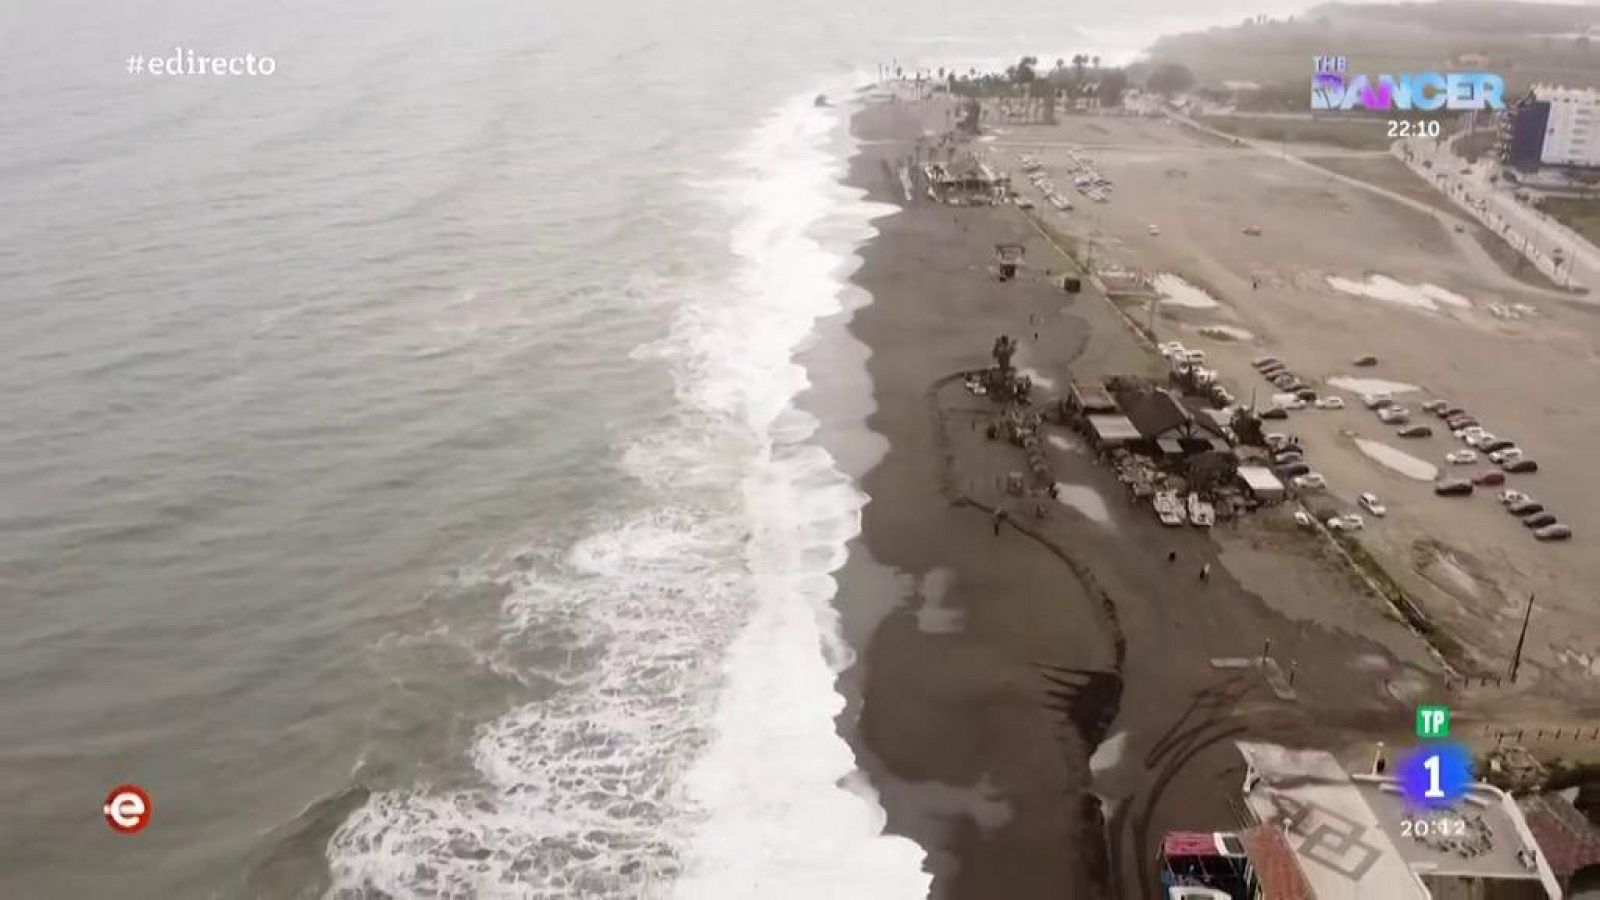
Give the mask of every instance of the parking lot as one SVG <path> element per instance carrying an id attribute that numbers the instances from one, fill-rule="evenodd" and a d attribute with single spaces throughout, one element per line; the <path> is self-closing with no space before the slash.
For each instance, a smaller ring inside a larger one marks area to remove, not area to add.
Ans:
<path id="1" fill-rule="evenodd" d="M 1117 185 L 1112 203 L 1079 203 L 1074 211 L 1041 210 L 1053 226 L 1088 245 L 1096 265 L 1172 275 L 1202 290 L 1214 303 L 1163 302 L 1153 319 L 1157 336 L 1201 349 L 1240 402 L 1264 406 L 1278 390 L 1250 365 L 1258 356 L 1278 355 L 1317 396 L 1338 396 L 1343 407 L 1294 409 L 1269 429 L 1295 435 L 1334 503 L 1355 512 L 1360 493 L 1373 492 L 1388 509 L 1381 521 L 1367 515 L 1360 540 L 1431 617 L 1450 629 L 1489 668 L 1505 665 L 1529 592 L 1539 595 L 1525 671 L 1536 677 L 1600 675 L 1600 610 L 1589 589 L 1600 582 L 1600 556 L 1589 543 L 1600 533 L 1600 485 L 1589 449 L 1600 430 L 1596 360 L 1600 358 L 1600 312 L 1579 300 L 1533 288 L 1515 289 L 1483 258 L 1469 257 L 1432 216 L 1249 148 L 1228 148 L 1157 120 L 1076 117 L 1059 124 L 1006 130 L 990 147 L 1009 168 L 1026 152 L 1059 185 L 1071 184 L 1072 151 Z M 1501 468 L 1488 462 L 1452 465 L 1446 455 L 1469 448 L 1421 406 L 1434 398 L 1448 400 L 1538 461 L 1539 472 L 1506 474 L 1507 485 L 1476 487 L 1470 496 L 1437 496 L 1436 478 Z M 1522 490 L 1542 502 L 1574 532 L 1571 541 L 1539 542 L 1495 497 L 1503 488 Z M 1434 433 L 1405 439 L 1360 403 L 1360 394 L 1384 391 Z M 1126 314 L 1143 324 L 1149 311 L 1131 306 Z"/>

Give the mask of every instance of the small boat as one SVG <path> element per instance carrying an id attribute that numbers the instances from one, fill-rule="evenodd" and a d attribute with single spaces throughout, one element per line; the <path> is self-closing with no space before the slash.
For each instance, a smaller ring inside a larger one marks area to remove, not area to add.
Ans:
<path id="1" fill-rule="evenodd" d="M 825 94 L 817 94 L 814 100 L 814 107 L 827 107 L 829 104 L 828 100 Z"/>
<path id="2" fill-rule="evenodd" d="M 1152 500 L 1152 505 L 1160 521 L 1166 526 L 1177 526 L 1184 523 L 1184 509 L 1176 494 L 1169 491 L 1162 491 L 1156 493 Z"/>

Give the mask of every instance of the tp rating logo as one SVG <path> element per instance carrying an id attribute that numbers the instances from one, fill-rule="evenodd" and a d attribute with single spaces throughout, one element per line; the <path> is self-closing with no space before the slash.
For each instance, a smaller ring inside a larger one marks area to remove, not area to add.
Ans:
<path id="1" fill-rule="evenodd" d="M 147 791 L 135 784 L 122 784 L 112 789 L 108 794 L 103 806 L 103 812 L 107 823 L 116 833 L 129 835 L 136 834 L 148 825 L 153 811 L 153 803 Z"/>
<path id="2" fill-rule="evenodd" d="M 1440 739 L 1448 737 L 1450 716 L 1448 707 L 1426 705 L 1417 707 L 1416 716 L 1416 736 L 1425 739 Z"/>

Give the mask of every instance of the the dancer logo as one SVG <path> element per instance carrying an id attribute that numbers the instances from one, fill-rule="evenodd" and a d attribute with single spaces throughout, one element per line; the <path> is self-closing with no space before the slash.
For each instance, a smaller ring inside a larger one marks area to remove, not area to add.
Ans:
<path id="1" fill-rule="evenodd" d="M 102 808 L 107 824 L 115 831 L 121 834 L 136 834 L 148 825 L 153 811 L 153 804 L 149 794 L 142 787 L 132 784 L 124 784 L 111 789 Z"/>

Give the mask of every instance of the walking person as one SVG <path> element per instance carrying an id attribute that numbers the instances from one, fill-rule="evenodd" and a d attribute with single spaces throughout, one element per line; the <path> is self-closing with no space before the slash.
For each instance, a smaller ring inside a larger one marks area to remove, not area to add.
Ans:
<path id="1" fill-rule="evenodd" d="M 1209 574 L 1210 568 L 1209 564 L 1204 564 L 1201 568 L 1199 574 L 1199 579 L 1203 582 L 1207 582 L 1209 579 Z"/>
<path id="2" fill-rule="evenodd" d="M 1176 551 L 1174 550 L 1168 552 L 1167 559 L 1169 564 L 1175 562 L 1177 555 Z"/>
<path id="3" fill-rule="evenodd" d="M 1006 511 L 1003 509 L 997 509 L 993 516 L 993 533 L 996 537 L 1000 534 L 1001 528 L 1008 518 Z"/>

